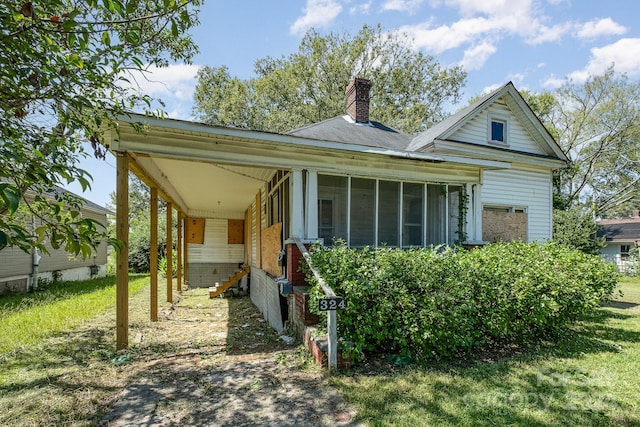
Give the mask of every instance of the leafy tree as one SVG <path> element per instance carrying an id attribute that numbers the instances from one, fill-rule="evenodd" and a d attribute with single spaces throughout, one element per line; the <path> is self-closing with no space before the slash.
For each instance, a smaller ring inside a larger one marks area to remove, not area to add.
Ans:
<path id="1" fill-rule="evenodd" d="M 132 173 L 129 173 L 129 221 L 130 225 L 129 240 L 129 267 L 132 272 L 145 273 L 149 272 L 150 252 L 151 248 L 150 235 L 150 189 Z M 165 257 L 166 247 L 166 203 L 159 197 L 158 206 L 158 256 L 160 260 Z M 178 219 L 173 214 L 172 219 L 173 243 L 177 242 L 176 228 Z M 111 192 L 109 208 L 113 210 L 116 204 L 116 192 Z M 115 229 L 109 229 L 111 235 L 115 234 Z"/>
<path id="2" fill-rule="evenodd" d="M 581 206 L 572 206 L 565 210 L 554 209 L 553 216 L 553 239 L 559 243 L 571 248 L 576 249 L 589 254 L 598 254 L 599 250 L 606 245 L 605 238 L 597 236 L 598 228 L 594 220 L 593 211 Z"/>
<path id="3" fill-rule="evenodd" d="M 226 67 L 204 67 L 199 71 L 195 97 L 194 115 L 208 124 L 226 125 L 279 132 L 286 131 L 343 114 L 345 110 L 345 87 L 354 76 L 372 79 L 370 117 L 408 133 L 418 132 L 439 121 L 444 117 L 444 104 L 458 102 L 466 75 L 460 67 L 444 68 L 432 57 L 411 49 L 408 37 L 402 34 L 384 32 L 380 26 L 372 27 L 365 25 L 356 35 L 331 33 L 323 37 L 311 29 L 303 38 L 297 52 L 282 58 L 265 57 L 255 62 L 256 78 L 241 80 L 230 75 Z"/>
<path id="4" fill-rule="evenodd" d="M 626 75 L 617 74 L 611 68 L 601 75 L 591 77 L 582 85 L 568 83 L 554 93 L 555 103 L 543 118 L 548 128 L 571 160 L 569 167 L 558 172 L 555 181 L 557 207 L 566 207 L 587 202 L 594 204 L 597 216 L 609 216 L 626 215 L 640 203 L 640 154 L 637 143 L 640 137 L 640 82 L 630 82 Z"/>
<path id="5" fill-rule="evenodd" d="M 36 247 L 46 252 L 45 240 L 54 248 L 63 247 L 71 253 L 88 256 L 105 234 L 95 221 L 80 216 L 81 201 L 67 194 L 59 195 L 54 192 L 56 186 L 78 180 L 84 189 L 90 186 L 91 176 L 79 167 L 79 161 L 88 155 L 82 142 L 90 142 L 96 157 L 104 157 L 106 149 L 101 139 L 102 131 L 109 129 L 116 130 L 113 118 L 139 106 L 150 108 L 151 99 L 130 89 L 135 83 L 134 78 L 143 78 L 148 66 L 166 66 L 171 61 L 189 61 L 197 49 L 186 31 L 197 24 L 197 7 L 202 0 L 167 0 L 159 2 L 150 0 L 51 0 L 44 2 L 0 0 L 0 248 L 15 246 L 25 250 Z M 36 215 L 43 225 L 34 230 L 23 218 Z"/>

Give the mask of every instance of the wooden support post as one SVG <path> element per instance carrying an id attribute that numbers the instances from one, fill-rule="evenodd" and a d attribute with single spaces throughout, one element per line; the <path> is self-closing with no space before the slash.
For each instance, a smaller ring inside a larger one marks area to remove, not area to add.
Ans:
<path id="1" fill-rule="evenodd" d="M 186 241 L 186 237 L 184 240 L 184 246 L 183 255 L 184 259 L 183 264 L 184 273 L 183 271 L 184 277 L 184 283 L 187 288 L 189 283 L 188 272 L 188 264 L 189 266 L 188 259 L 188 244 Z M 185 234 L 186 232 L 186 226 L 185 228 Z"/>
<path id="2" fill-rule="evenodd" d="M 180 292 L 182 291 L 182 244 L 183 240 L 182 235 L 182 226 L 183 216 L 181 211 L 177 211 L 177 264 L 176 268 L 177 274 L 177 291 Z"/>
<path id="3" fill-rule="evenodd" d="M 121 250 L 117 253 L 116 270 L 116 346 L 117 350 L 128 348 L 128 280 L 129 264 L 128 259 L 129 253 L 129 221 L 128 217 L 129 205 L 128 201 L 129 195 L 128 175 L 129 173 L 129 160 L 126 153 L 116 153 L 117 162 L 116 213 L 116 236 L 121 244 Z"/>
<path id="4" fill-rule="evenodd" d="M 150 305 L 150 320 L 154 322 L 158 320 L 158 192 L 156 187 L 151 187 L 150 192 L 151 193 L 150 198 L 150 296 L 151 300 Z"/>
<path id="5" fill-rule="evenodd" d="M 262 268 L 261 259 L 261 209 L 262 211 L 261 202 L 261 194 L 259 191 L 256 195 L 256 207 L 255 212 L 256 218 L 255 222 L 256 226 L 256 265 L 258 268 Z"/>
<path id="6" fill-rule="evenodd" d="M 244 226 L 245 230 L 244 247 L 244 263 L 247 265 L 251 265 L 252 263 L 251 246 L 252 248 L 251 240 L 252 236 L 251 217 L 251 210 L 250 208 L 245 211 L 245 222 Z"/>
<path id="7" fill-rule="evenodd" d="M 172 206 L 171 202 L 167 202 L 166 209 L 166 268 L 167 290 L 167 302 L 172 303 L 173 301 L 173 287 L 172 283 L 173 269 L 172 261 L 173 253 L 172 224 Z"/>

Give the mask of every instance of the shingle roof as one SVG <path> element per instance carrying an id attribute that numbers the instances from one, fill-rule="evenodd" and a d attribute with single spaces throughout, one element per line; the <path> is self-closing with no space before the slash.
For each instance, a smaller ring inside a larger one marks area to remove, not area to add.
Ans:
<path id="1" fill-rule="evenodd" d="M 54 186 L 54 191 L 48 194 L 52 198 L 57 194 L 70 194 L 81 199 L 83 202 L 83 208 L 85 208 L 96 211 L 100 213 L 114 215 L 115 213 L 110 210 L 74 193 L 63 188 L 58 186 Z"/>
<path id="2" fill-rule="evenodd" d="M 386 126 L 378 122 L 372 121 L 366 124 L 360 123 L 356 123 L 347 116 L 339 116 L 327 120 L 290 131 L 286 134 L 317 140 L 337 142 L 397 150 L 405 151 L 412 139 L 412 136 Z"/>
<path id="3" fill-rule="evenodd" d="M 629 241 L 640 240 L 640 218 L 626 218 L 628 219 L 614 220 L 606 220 L 598 222 L 598 236 L 604 236 L 607 241 Z"/>

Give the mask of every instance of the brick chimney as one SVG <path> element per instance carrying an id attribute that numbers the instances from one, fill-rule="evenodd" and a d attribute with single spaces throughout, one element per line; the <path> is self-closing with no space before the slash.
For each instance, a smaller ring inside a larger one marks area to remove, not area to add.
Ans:
<path id="1" fill-rule="evenodd" d="M 345 91 L 347 100 L 347 113 L 355 122 L 362 123 L 369 123 L 369 112 L 370 90 L 372 85 L 370 80 L 359 78 L 354 78 L 348 85 Z"/>

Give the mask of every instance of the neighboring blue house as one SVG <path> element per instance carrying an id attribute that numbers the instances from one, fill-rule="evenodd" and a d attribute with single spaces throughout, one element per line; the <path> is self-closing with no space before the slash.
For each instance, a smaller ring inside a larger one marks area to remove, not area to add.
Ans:
<path id="1" fill-rule="evenodd" d="M 606 241 L 606 245 L 600 252 L 604 259 L 611 262 L 615 262 L 620 272 L 627 272 L 631 258 L 629 253 L 640 245 L 640 210 L 634 210 L 631 217 L 620 219 L 601 220 L 597 222 L 599 229 L 598 236 L 605 237 Z"/>

